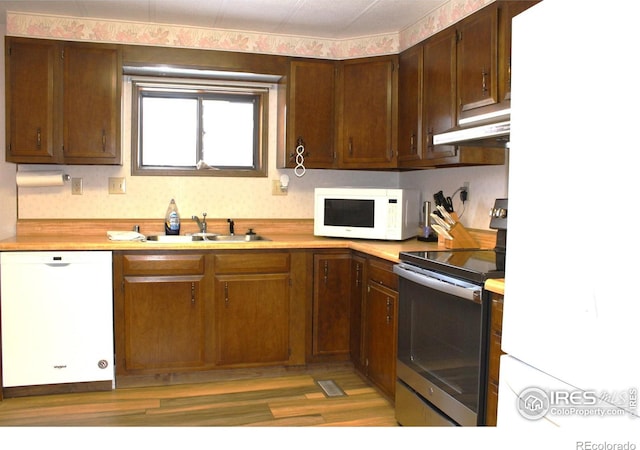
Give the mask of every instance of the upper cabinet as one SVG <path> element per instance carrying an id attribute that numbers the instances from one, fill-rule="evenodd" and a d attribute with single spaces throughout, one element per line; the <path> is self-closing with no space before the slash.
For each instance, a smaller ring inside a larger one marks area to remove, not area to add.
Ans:
<path id="1" fill-rule="evenodd" d="M 332 61 L 316 60 L 292 60 L 290 64 L 286 104 L 287 108 L 287 121 L 285 150 L 277 156 L 284 157 L 280 162 L 281 167 L 294 168 L 300 164 L 307 168 L 331 168 L 336 164 L 335 113 L 335 100 L 337 63 Z"/>
<path id="2" fill-rule="evenodd" d="M 498 1 L 475 13 L 456 24 L 432 36 L 423 42 L 400 54 L 399 84 L 398 167 L 403 168 L 503 164 L 505 160 L 505 149 L 448 145 L 433 145 L 433 136 L 456 128 L 460 119 L 510 107 L 510 64 L 511 18 L 533 5 L 537 1 Z M 416 104 L 416 96 L 421 100 Z"/>
<path id="3" fill-rule="evenodd" d="M 53 41 L 7 37 L 5 42 L 6 74 L 6 127 L 7 131 L 6 160 L 15 163 L 66 164 L 121 164 L 120 134 L 122 70 L 120 53 L 117 47 L 112 45 Z"/>
<path id="4" fill-rule="evenodd" d="M 340 65 L 338 94 L 339 102 L 339 166 L 345 168 L 392 168 L 396 166 L 396 153 L 394 149 L 396 144 L 397 76 L 397 55 L 343 61 Z"/>
<path id="5" fill-rule="evenodd" d="M 55 163 L 61 161 L 62 153 L 54 150 L 54 141 L 60 140 L 60 130 L 54 131 L 54 117 L 58 116 L 59 97 L 58 92 L 54 87 L 56 74 L 60 72 L 57 44 L 51 41 L 29 40 L 6 38 L 5 48 L 6 108 L 6 160 L 12 162 Z"/>
<path id="6" fill-rule="evenodd" d="M 67 164 L 120 164 L 120 120 L 122 75 L 120 53 L 115 46 L 75 43 L 63 45 L 63 139 L 64 159 Z"/>
<path id="7" fill-rule="evenodd" d="M 287 81 L 285 142 L 278 156 L 278 166 L 289 168 L 345 168 L 349 169 L 392 168 L 396 167 L 397 80 L 397 55 L 334 62 L 322 60 L 291 60 Z"/>
<path id="8" fill-rule="evenodd" d="M 456 60 L 457 64 L 456 79 L 459 118 L 477 114 L 476 109 L 494 105 L 499 101 L 497 84 L 498 74 L 498 6 L 494 3 L 464 20 L 456 27 L 457 37 Z"/>
<path id="9" fill-rule="evenodd" d="M 499 1 L 486 7 L 462 21 L 456 26 L 457 34 L 457 78 L 458 120 L 482 113 L 510 108 L 511 76 L 511 22 L 513 17 L 534 5 L 539 1 Z"/>
<path id="10" fill-rule="evenodd" d="M 423 115 L 422 111 L 423 85 L 422 81 L 423 71 L 423 49 L 420 44 L 400 54 L 399 58 L 398 81 L 398 118 L 397 159 L 398 165 L 407 167 L 420 164 L 423 158 L 421 132 Z"/>

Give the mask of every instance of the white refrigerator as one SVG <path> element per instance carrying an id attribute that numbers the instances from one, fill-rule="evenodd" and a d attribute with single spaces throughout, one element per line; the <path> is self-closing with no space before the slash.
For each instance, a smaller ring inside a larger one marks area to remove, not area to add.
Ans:
<path id="1" fill-rule="evenodd" d="M 501 358 L 498 413 L 498 429 L 509 430 L 519 426 L 535 431 L 563 429 L 575 434 L 576 448 L 610 448 L 585 446 L 581 440 L 605 433 L 600 443 L 640 444 L 640 424 L 637 397 L 640 386 L 640 287 L 640 249 L 639 218 L 634 209 L 640 200 L 640 72 L 637 68 L 640 25 L 630 2 L 612 2 L 545 0 L 513 19 L 511 136 L 509 153 L 508 226 L 502 348 L 508 355 Z M 541 436 L 536 432 L 527 434 L 527 439 Z"/>

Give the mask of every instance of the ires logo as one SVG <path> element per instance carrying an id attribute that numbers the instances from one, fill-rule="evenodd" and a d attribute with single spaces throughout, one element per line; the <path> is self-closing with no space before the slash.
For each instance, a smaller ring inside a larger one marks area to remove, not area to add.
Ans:
<path id="1" fill-rule="evenodd" d="M 530 387 L 523 390 L 519 395 L 517 401 L 517 409 L 521 416 L 529 420 L 538 420 L 546 416 L 620 416 L 626 414 L 637 417 L 635 410 L 637 405 L 637 389 L 632 388 L 625 391 L 613 392 L 597 392 L 593 390 L 545 390 L 538 387 Z"/>

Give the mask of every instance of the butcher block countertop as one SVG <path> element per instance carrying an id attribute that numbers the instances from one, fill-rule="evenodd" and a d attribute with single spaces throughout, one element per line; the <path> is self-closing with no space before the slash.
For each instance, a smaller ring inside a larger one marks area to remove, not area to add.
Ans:
<path id="1" fill-rule="evenodd" d="M 268 239 L 264 241 L 234 242 L 196 242 L 174 243 L 108 240 L 107 231 L 131 231 L 134 225 L 140 226 L 140 233 L 147 235 L 164 234 L 163 221 L 155 219 L 125 219 L 121 220 L 101 219 L 70 219 L 64 220 L 30 219 L 18 221 L 16 236 L 0 241 L 0 251 L 51 251 L 108 250 L 112 251 L 195 250 L 221 250 L 332 249 L 341 248 L 354 250 L 394 262 L 398 261 L 399 253 L 405 251 L 421 251 L 445 249 L 436 242 L 430 243 L 419 241 L 415 238 L 402 241 L 384 241 L 319 237 L 313 235 L 313 219 L 234 219 L 236 234 L 244 234 L 250 227 L 256 233 Z M 209 233 L 229 234 L 226 219 L 207 219 Z M 476 230 L 477 236 L 484 248 L 492 248 L 495 244 L 495 236 L 492 231 Z M 189 220 L 182 223 L 181 234 L 185 234 L 198 232 L 195 222 Z"/>
<path id="2" fill-rule="evenodd" d="M 498 294 L 504 295 L 504 279 L 490 279 L 485 282 L 485 289 L 491 292 Z"/>

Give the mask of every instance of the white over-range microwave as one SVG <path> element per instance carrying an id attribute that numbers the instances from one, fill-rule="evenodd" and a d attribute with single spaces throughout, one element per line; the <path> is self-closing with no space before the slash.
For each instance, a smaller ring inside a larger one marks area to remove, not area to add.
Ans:
<path id="1" fill-rule="evenodd" d="M 420 202 L 420 194 L 418 190 L 396 189 L 340 187 L 342 188 L 315 188 L 314 217 L 314 235 L 319 236 L 385 240 L 404 240 L 418 235 Z"/>

